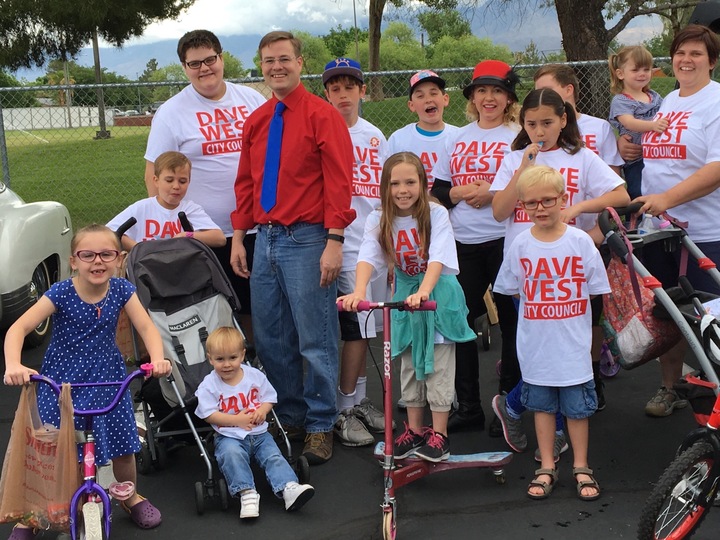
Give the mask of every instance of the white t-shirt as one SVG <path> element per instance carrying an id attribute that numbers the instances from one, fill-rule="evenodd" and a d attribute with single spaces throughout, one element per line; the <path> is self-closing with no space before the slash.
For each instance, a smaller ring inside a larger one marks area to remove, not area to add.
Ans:
<path id="1" fill-rule="evenodd" d="M 517 335 L 517 349 L 523 380 L 529 383 L 542 386 L 561 387 L 582 384 L 593 378 L 591 359 L 592 315 L 589 296 L 610 293 L 610 288 L 606 271 L 599 252 L 588 234 L 572 227 L 566 227 L 566 232 L 555 242 L 542 242 L 533 237 L 529 228 L 518 235 L 504 259 L 493 287 L 494 291 L 508 295 L 520 294 L 520 302 Z"/>
<path id="2" fill-rule="evenodd" d="M 161 206 L 156 197 L 150 197 L 132 204 L 112 219 L 107 225 L 111 230 L 115 231 L 129 219 L 134 217 L 138 222 L 124 233 L 133 240 L 137 242 L 167 238 L 172 238 L 183 230 L 178 217 L 179 212 L 184 212 L 193 228 L 198 231 L 216 229 L 220 229 L 199 205 L 187 199 L 183 199 L 176 209 L 167 209 Z"/>
<path id="3" fill-rule="evenodd" d="M 356 218 L 345 230 L 345 241 L 343 245 L 343 270 L 354 270 L 357 262 L 357 257 L 361 242 L 367 217 L 371 212 L 380 206 L 380 183 L 383 164 L 387 156 L 387 140 L 381 131 L 363 118 L 359 118 L 355 125 L 348 129 L 352 140 L 354 157 L 353 176 L 353 188 L 351 206 L 356 212 Z"/>
<path id="4" fill-rule="evenodd" d="M 393 224 L 393 242 L 395 246 L 395 265 L 407 274 L 413 276 L 426 271 L 429 262 L 440 262 L 443 266 L 442 274 L 458 275 L 459 271 L 456 248 L 452 230 L 447 211 L 444 207 L 436 203 L 430 202 L 431 233 L 428 258 L 422 258 L 419 253 L 420 249 L 417 222 L 413 216 L 397 217 Z M 379 242 L 381 210 L 375 210 L 367 218 L 364 237 L 357 260 L 366 262 L 372 265 L 376 272 L 382 272 L 387 266 L 386 259 Z"/>
<path id="5" fill-rule="evenodd" d="M 198 402 L 195 413 L 199 418 L 204 419 L 216 411 L 236 415 L 247 408 L 256 409 L 264 403 L 277 403 L 277 393 L 263 372 L 243 363 L 242 367 L 244 374 L 242 380 L 235 386 L 227 385 L 214 371 L 208 374 L 200 384 L 195 392 Z M 242 440 L 249 434 L 256 435 L 267 431 L 268 425 L 266 421 L 260 425 L 254 427 L 249 431 L 239 427 L 223 427 L 212 425 L 213 429 L 222 435 Z"/>
<path id="6" fill-rule="evenodd" d="M 664 98 L 656 117 L 669 119 L 669 125 L 663 133 L 645 132 L 642 139 L 644 164 L 642 187 L 642 194 L 655 194 L 664 192 L 681 182 L 707 164 L 720 161 L 720 84 L 712 81 L 701 90 L 690 96 L 680 97 L 678 91 L 673 91 Z M 712 193 L 670 209 L 667 213 L 689 224 L 687 230 L 689 236 L 696 242 L 720 241 L 720 191 L 715 189 Z"/>
<path id="7" fill-rule="evenodd" d="M 596 154 L 607 164 L 611 166 L 623 166 L 625 163 L 618 150 L 616 137 L 611 125 L 607 120 L 585 114 L 581 114 L 577 121 L 580 134 L 586 148 L 592 151 Z"/>
<path id="8" fill-rule="evenodd" d="M 434 177 L 451 182 L 454 187 L 473 183 L 479 180 L 492 184 L 496 173 L 505 155 L 511 151 L 510 147 L 519 130 L 517 125 L 509 126 L 503 125 L 490 129 L 481 129 L 476 121 L 457 130 L 452 136 L 447 138 L 445 146 L 433 170 Z M 491 205 L 486 205 L 479 209 L 473 207 L 461 200 L 457 205 L 450 210 L 450 218 L 456 240 L 464 244 L 479 244 L 504 237 L 506 227 L 504 222 L 498 222 L 494 219 Z"/>
<path id="9" fill-rule="evenodd" d="M 189 158 L 192 164 L 191 182 L 186 196 L 202 206 L 214 222 L 218 224 L 226 236 L 232 236 L 233 232 L 230 216 L 236 205 L 234 186 L 239 163 L 244 122 L 251 113 L 266 101 L 265 97 L 251 88 L 226 82 L 226 91 L 223 97 L 216 101 L 204 98 L 190 85 L 164 103 L 154 116 L 145 154 L 146 161 L 154 162 L 161 153 L 172 150 L 181 152 Z"/>
<path id="10" fill-rule="evenodd" d="M 412 152 L 418 155 L 423 164 L 428 177 L 428 188 L 431 189 L 434 181 L 433 169 L 438 160 L 439 153 L 443 151 L 445 146 L 445 141 L 455 133 L 459 128 L 455 126 L 446 123 L 443 131 L 439 134 L 432 136 L 428 136 L 419 132 L 417 128 L 417 123 L 411 123 L 391 134 L 388 140 L 388 157 L 396 153 L 404 151 Z"/>
<path id="11" fill-rule="evenodd" d="M 606 163 L 590 150 L 582 147 L 576 154 L 572 155 L 559 148 L 554 150 L 539 152 L 534 163 L 549 166 L 559 171 L 565 179 L 565 187 L 568 198 L 567 207 L 582 201 L 597 198 L 625 183 Z M 525 149 L 511 152 L 504 159 L 491 187 L 491 191 L 500 191 L 505 188 L 520 165 Z M 505 222 L 507 226 L 505 237 L 504 251 L 507 255 L 509 247 L 520 232 L 533 226 L 528 215 L 518 202 L 512 216 Z M 597 214 L 581 214 L 569 224 L 586 231 L 594 227 L 597 220 Z"/>

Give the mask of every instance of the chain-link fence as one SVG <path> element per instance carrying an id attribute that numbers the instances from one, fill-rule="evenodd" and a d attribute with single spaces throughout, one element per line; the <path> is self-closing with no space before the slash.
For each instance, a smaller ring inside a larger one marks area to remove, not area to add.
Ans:
<path id="1" fill-rule="evenodd" d="M 143 178 L 145 166 L 144 153 L 153 113 L 161 103 L 181 90 L 188 82 L 177 82 L 98 85 L 73 85 L 0 88 L 0 156 L 2 160 L 2 179 L 27 201 L 56 200 L 68 206 L 76 227 L 94 221 L 105 222 L 131 203 L 146 196 Z M 362 116 L 381 129 L 387 135 L 418 118 L 407 108 L 409 79 L 415 71 L 366 73 L 368 92 L 362 107 Z M 579 111 L 606 119 L 610 101 L 608 68 L 605 61 L 571 63 L 580 80 Z M 445 122 L 460 126 L 466 124 L 465 111 L 466 101 L 461 91 L 471 80 L 472 68 L 436 70 L 446 80 L 451 102 L 444 115 Z M 659 59 L 658 64 L 661 68 L 653 82 L 653 87 L 663 96 L 674 88 L 667 59 Z M 522 81 L 517 90 L 520 101 L 533 87 L 533 74 L 541 65 L 517 65 L 516 69 Z M 303 81 L 310 91 L 322 96 L 323 89 L 320 75 L 303 77 Z M 259 77 L 234 82 L 248 84 L 268 97 L 271 93 Z"/>

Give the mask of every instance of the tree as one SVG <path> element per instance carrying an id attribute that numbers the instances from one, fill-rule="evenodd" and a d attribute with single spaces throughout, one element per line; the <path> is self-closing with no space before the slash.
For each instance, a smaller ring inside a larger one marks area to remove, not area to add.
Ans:
<path id="1" fill-rule="evenodd" d="M 419 13 L 417 17 L 420 25 L 427 34 L 429 42 L 435 45 L 442 37 L 447 36 L 457 39 L 467 36 L 472 35 L 471 24 L 455 9 L 444 9 L 442 10 L 430 10 Z"/>
<path id="2" fill-rule="evenodd" d="M 39 105 L 32 92 L 0 92 L 0 107 L 4 108 L 19 107 L 34 107 Z M 11 75 L 0 70 L 0 88 L 15 87 L 22 86 L 18 80 Z"/>
<path id="3" fill-rule="evenodd" d="M 524 14 L 534 10 L 555 7 L 562 36 L 563 48 L 569 61 L 579 61 L 605 59 L 612 40 L 636 17 L 655 14 L 665 17 L 670 16 L 671 10 L 696 6 L 701 0 L 656 1 L 652 0 L 584 0 L 581 4 L 576 0 L 525 0 L 519 4 L 513 0 L 492 0 L 486 4 L 487 8 L 505 12 L 509 4 L 516 4 L 520 13 L 520 20 L 524 19 Z M 606 28 L 606 21 L 611 21 L 612 26 Z M 479 4 L 479 0 L 471 0 L 475 5 Z"/>
<path id="4" fill-rule="evenodd" d="M 150 81 L 152 74 L 157 71 L 159 67 L 158 64 L 157 59 L 151 58 L 147 63 L 145 69 L 138 79 L 139 82 L 146 82 Z"/>
<path id="5" fill-rule="evenodd" d="M 435 46 L 431 64 L 435 68 L 462 67 L 472 66 L 484 59 L 493 59 L 505 61 L 510 64 L 514 63 L 512 51 L 504 45 L 496 45 L 488 38 L 479 38 L 471 35 L 455 39 L 449 36 L 442 37 Z"/>
<path id="6" fill-rule="evenodd" d="M 242 78 L 247 74 L 241 60 L 227 51 L 223 51 L 224 73 L 224 79 L 238 79 Z"/>
<path id="7" fill-rule="evenodd" d="M 33 0 L 3 0 L 0 12 L 0 65 L 14 70 L 21 67 L 43 66 L 48 58 L 68 59 L 75 56 L 96 35 L 119 47 L 131 37 L 140 36 L 149 24 L 156 21 L 175 18 L 193 4 L 195 0 L 87 0 L 80 2 L 73 0 L 55 0 L 44 2 Z"/>
<path id="8" fill-rule="evenodd" d="M 325 43 L 332 57 L 335 58 L 345 56 L 349 56 L 353 58 L 357 56 L 355 49 L 356 29 L 358 42 L 367 41 L 369 31 L 352 28 L 344 29 L 339 24 L 336 28 L 331 29 L 328 34 L 321 36 Z"/>

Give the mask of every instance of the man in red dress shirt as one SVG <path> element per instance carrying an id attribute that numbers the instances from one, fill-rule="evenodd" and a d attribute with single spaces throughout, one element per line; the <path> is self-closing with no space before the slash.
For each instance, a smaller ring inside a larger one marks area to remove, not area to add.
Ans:
<path id="1" fill-rule="evenodd" d="M 234 230 L 231 257 L 232 268 L 240 276 L 249 276 L 243 240 L 246 231 L 257 225 L 258 229 L 252 273 L 250 277 L 252 316 L 256 350 L 278 395 L 277 414 L 289 434 L 306 432 L 304 454 L 311 464 L 325 463 L 332 455 L 333 426 L 337 416 L 336 395 L 338 371 L 338 321 L 336 309 L 336 279 L 341 268 L 343 232 L 356 216 L 350 205 L 353 167 L 352 145 L 346 125 L 340 114 L 327 102 L 309 93 L 299 81 L 303 63 L 300 42 L 290 32 L 274 31 L 262 37 L 259 48 L 263 76 L 274 95 L 245 121 L 241 157 L 235 188 L 237 207 L 231 216 Z M 277 186 L 277 201 L 266 211 L 260 203 L 271 119 L 279 101 L 285 104 Z"/>

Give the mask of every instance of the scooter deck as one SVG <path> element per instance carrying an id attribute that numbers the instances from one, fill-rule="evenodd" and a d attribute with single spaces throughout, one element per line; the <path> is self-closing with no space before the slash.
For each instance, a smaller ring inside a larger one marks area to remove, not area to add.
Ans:
<path id="1" fill-rule="evenodd" d="M 488 452 L 468 454 L 450 454 L 449 458 L 439 463 L 451 465 L 453 464 L 462 465 L 470 465 L 480 467 L 496 467 L 505 465 L 511 461 L 513 457 L 513 452 Z M 385 442 L 383 441 L 377 443 L 374 449 L 374 456 L 378 459 L 384 459 Z M 413 454 L 408 457 L 401 459 L 396 459 L 397 462 L 404 463 L 425 461 Z"/>

